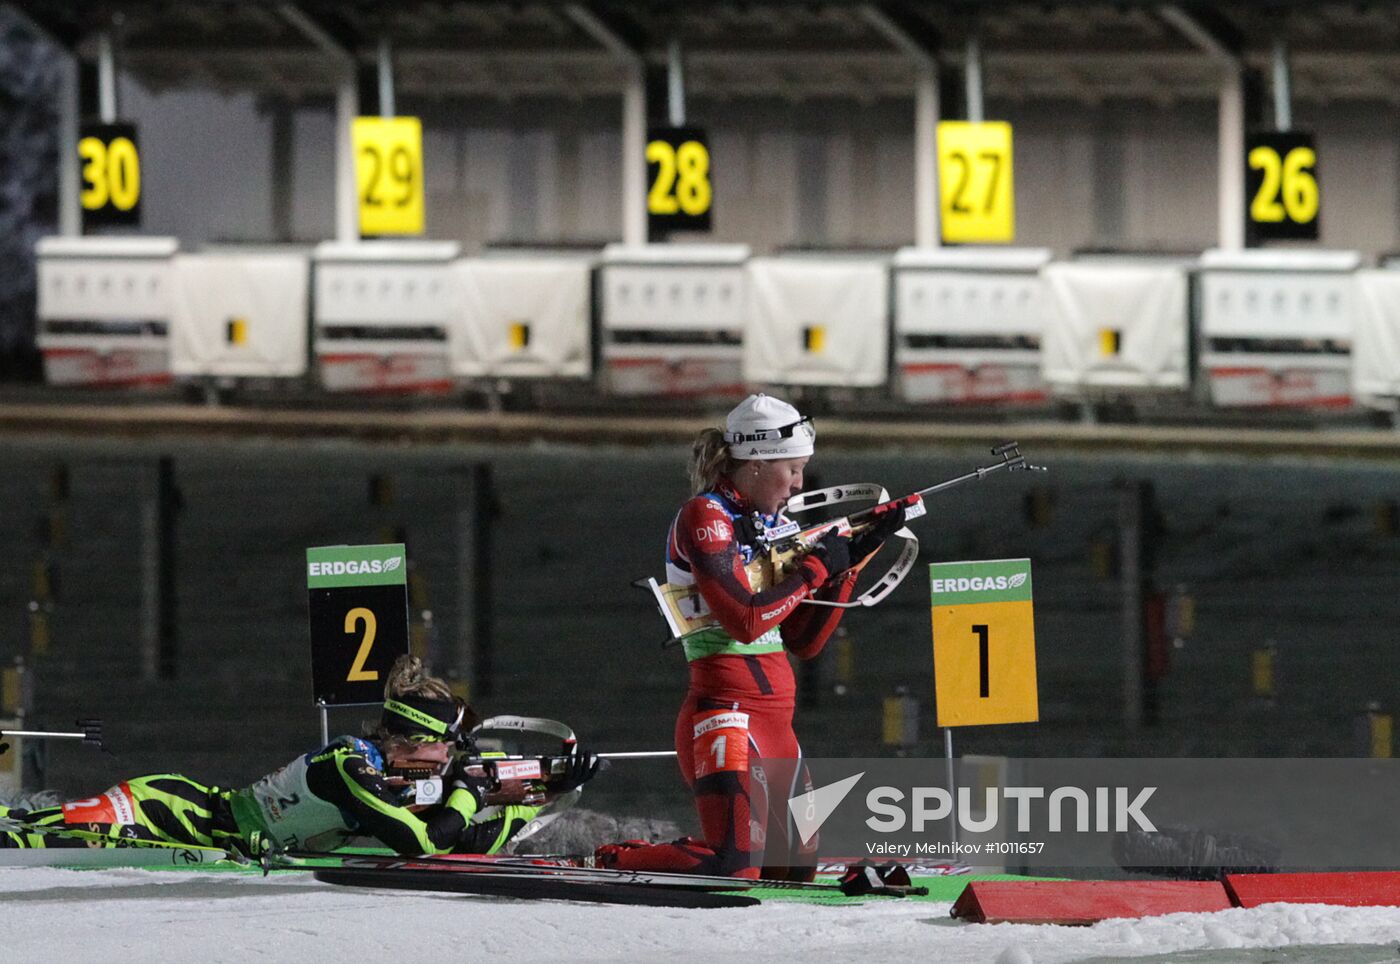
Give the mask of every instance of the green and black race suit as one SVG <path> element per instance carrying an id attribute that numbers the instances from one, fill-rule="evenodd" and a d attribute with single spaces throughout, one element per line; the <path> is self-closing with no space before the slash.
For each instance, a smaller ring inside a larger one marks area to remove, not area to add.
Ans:
<path id="1" fill-rule="evenodd" d="M 91 846 L 103 843 L 92 835 L 108 838 L 115 847 L 125 840 L 148 840 L 256 852 L 260 838 L 279 848 L 329 852 L 354 837 L 374 837 L 400 854 L 494 853 L 539 812 L 539 808 L 519 805 L 481 808 L 471 791 L 455 787 L 442 802 L 415 812 L 405 790 L 386 782 L 381 753 L 373 743 L 354 737 L 342 737 L 317 751 L 303 756 L 241 791 L 207 787 L 174 773 L 125 780 L 99 797 L 31 811 L 11 811 L 10 815 L 40 829 L 70 827 L 84 831 L 84 839 L 23 832 L 0 833 L 0 847 Z"/>

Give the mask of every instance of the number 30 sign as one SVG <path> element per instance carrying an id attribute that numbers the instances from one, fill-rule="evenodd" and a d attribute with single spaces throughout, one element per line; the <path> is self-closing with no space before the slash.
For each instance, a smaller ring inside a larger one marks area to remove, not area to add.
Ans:
<path id="1" fill-rule="evenodd" d="M 1030 559 L 972 562 L 937 563 L 930 566 L 933 643 L 938 726 L 951 726 L 1037 722 L 1038 706 Z"/>

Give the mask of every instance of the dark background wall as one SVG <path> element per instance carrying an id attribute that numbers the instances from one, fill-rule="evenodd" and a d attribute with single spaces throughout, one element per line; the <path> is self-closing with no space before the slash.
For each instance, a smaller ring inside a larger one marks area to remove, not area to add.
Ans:
<path id="1" fill-rule="evenodd" d="M 27 654 L 35 685 L 34 722 L 65 727 L 82 715 L 106 720 L 113 757 L 68 744 L 51 745 L 43 784 L 71 795 L 95 792 L 124 776 L 172 769 L 224 785 L 246 783 L 312 746 L 319 732 L 311 695 L 304 564 L 306 546 L 406 540 L 414 611 L 433 613 L 426 644 L 444 671 L 458 630 L 458 514 L 471 508 L 462 480 L 470 465 L 489 464 L 498 502 L 493 533 L 494 689 L 476 702 L 485 713 L 514 712 L 564 718 L 593 746 L 604 749 L 667 748 L 686 673 L 679 651 L 661 651 L 662 622 L 631 579 L 662 573 L 662 539 L 673 512 L 687 494 L 682 452 L 668 448 L 389 448 L 342 443 L 45 441 L 0 439 L 0 660 Z M 1034 566 L 1041 723 L 959 730 L 959 752 L 1047 756 L 1141 755 L 1320 756 L 1357 754 L 1355 717 L 1373 700 L 1393 710 L 1399 677 L 1396 506 L 1400 483 L 1393 464 L 1057 454 L 1047 474 L 996 477 L 935 497 L 920 530 L 924 562 L 1029 556 Z M 845 633 L 807 673 L 797 730 L 809 755 L 881 754 L 881 701 L 902 686 L 921 703 L 920 756 L 941 754 L 941 733 L 934 727 L 927 577 L 921 567 L 879 608 L 849 615 Z M 1149 480 L 1156 504 L 1157 584 L 1188 589 L 1196 601 L 1195 632 L 1177 649 L 1159 689 L 1160 722 L 1133 732 L 1122 725 L 1122 594 L 1113 559 L 1121 484 Z M 143 681 L 141 666 L 141 539 L 160 456 L 170 456 L 177 490 L 174 677 Z M 927 485 L 986 461 L 986 449 L 872 449 L 818 455 L 816 483 L 879 481 L 895 493 Z M 686 812 L 689 806 L 669 762 L 620 763 L 591 793 L 595 807 Z M 1272 644 L 1276 651 L 1277 693 L 1267 701 L 1251 691 L 1251 653 Z M 50 581 L 46 652 L 31 653 L 38 566 Z M 333 711 L 333 732 L 358 728 L 358 710 Z"/>

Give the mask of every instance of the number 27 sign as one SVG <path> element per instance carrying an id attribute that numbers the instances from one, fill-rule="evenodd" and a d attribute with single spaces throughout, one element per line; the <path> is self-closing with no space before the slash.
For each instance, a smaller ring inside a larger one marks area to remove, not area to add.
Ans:
<path id="1" fill-rule="evenodd" d="M 930 565 L 932 624 L 938 726 L 953 726 L 1037 722 L 1038 707 L 1030 559 L 971 562 L 938 563 Z"/>

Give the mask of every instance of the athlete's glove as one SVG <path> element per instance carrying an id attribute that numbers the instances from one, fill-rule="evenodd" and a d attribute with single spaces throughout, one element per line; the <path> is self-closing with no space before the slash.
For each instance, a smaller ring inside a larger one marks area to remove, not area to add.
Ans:
<path id="1" fill-rule="evenodd" d="M 879 549 L 888 538 L 901 528 L 905 520 L 905 506 L 899 505 L 878 515 L 870 527 L 850 538 L 850 554 L 853 559 L 862 560 Z"/>
<path id="2" fill-rule="evenodd" d="M 596 775 L 603 761 L 600 757 L 575 744 L 569 756 L 565 772 L 550 781 L 550 790 L 561 793 L 569 792 L 581 786 Z"/>
<path id="3" fill-rule="evenodd" d="M 849 569 L 852 563 L 851 539 L 838 534 L 834 528 L 822 535 L 812 549 L 810 554 L 822 562 L 828 572 L 828 579 L 834 578 Z"/>
<path id="4" fill-rule="evenodd" d="M 485 805 L 487 793 L 491 789 L 492 779 L 484 774 L 474 775 L 469 773 L 464 757 L 458 757 L 452 763 L 446 776 L 449 792 L 459 789 L 466 790 L 476 802 L 478 809 Z"/>

